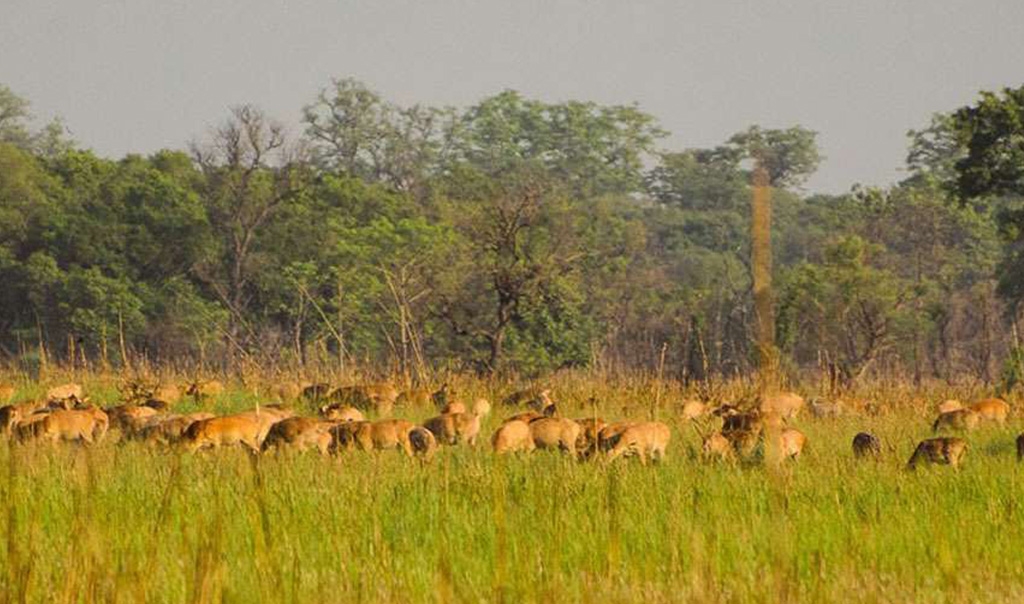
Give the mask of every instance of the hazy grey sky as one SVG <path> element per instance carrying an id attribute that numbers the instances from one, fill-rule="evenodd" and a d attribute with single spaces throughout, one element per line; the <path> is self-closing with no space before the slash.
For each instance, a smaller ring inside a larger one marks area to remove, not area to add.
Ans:
<path id="1" fill-rule="evenodd" d="M 752 123 L 778 128 L 798 123 L 818 131 L 827 160 L 807 188 L 843 192 L 853 183 L 886 184 L 900 177 L 907 129 L 926 125 L 930 114 L 972 102 L 978 92 L 1024 82 L 1024 0 L 713 0 L 672 2 L 519 0 L 505 2 L 286 0 L 4 0 L 0 20 L 0 81 L 31 100 L 37 117 L 64 116 L 77 140 L 109 156 L 182 146 L 225 116 L 228 105 L 252 101 L 297 128 L 299 111 L 331 77 L 354 76 L 395 102 L 464 106 L 508 87 L 548 101 L 578 99 L 610 104 L 636 101 L 673 134 L 663 145 L 670 148 L 714 145 Z"/>

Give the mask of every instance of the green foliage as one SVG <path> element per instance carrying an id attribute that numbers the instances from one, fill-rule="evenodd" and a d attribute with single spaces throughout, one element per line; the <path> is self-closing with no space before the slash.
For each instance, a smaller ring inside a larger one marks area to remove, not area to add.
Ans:
<path id="1" fill-rule="evenodd" d="M 791 351 L 798 361 L 810 362 L 820 350 L 841 362 L 841 369 L 846 379 L 851 380 L 861 376 L 894 341 L 893 322 L 904 301 L 906 294 L 891 271 L 872 267 L 871 257 L 882 249 L 855 235 L 841 238 L 828 247 L 822 264 L 804 263 L 793 268 L 787 275 L 783 284 L 777 324 L 779 346 Z"/>
<path id="2" fill-rule="evenodd" d="M 956 178 L 956 163 L 964 158 L 966 150 L 958 135 L 956 121 L 952 114 L 940 113 L 932 116 L 929 126 L 921 131 L 912 130 L 907 133 L 910 139 L 909 150 L 906 163 L 914 178 L 929 178 L 944 184 L 953 183 Z"/>
<path id="3" fill-rule="evenodd" d="M 694 211 L 743 211 L 748 204 L 747 179 L 739 168 L 736 156 L 721 149 L 707 150 L 696 149 L 675 153 L 666 153 L 661 156 L 661 162 L 651 171 L 648 181 L 648 190 L 652 197 L 660 203 Z"/>
<path id="4" fill-rule="evenodd" d="M 68 131 L 62 119 L 56 118 L 45 124 L 40 130 L 33 132 L 30 125 L 32 116 L 29 110 L 30 104 L 27 100 L 17 95 L 7 86 L 0 84 L 0 144 L 9 144 L 35 153 L 44 158 L 55 158 L 72 148 L 74 143 L 68 136 Z"/>
<path id="5" fill-rule="evenodd" d="M 115 341 L 120 329 L 130 336 L 140 333 L 145 326 L 145 317 L 142 311 L 142 301 L 133 293 L 129 282 L 104 276 L 100 270 L 94 267 L 89 269 L 74 268 L 63 281 L 58 310 L 66 319 L 69 330 L 89 342 L 102 345 Z"/>
<path id="6" fill-rule="evenodd" d="M 1024 87 L 1003 89 L 1001 93 L 983 92 L 977 104 L 959 109 L 949 119 L 949 127 L 961 151 L 955 164 L 955 189 L 965 201 L 981 202 L 993 209 L 1003 235 L 1008 242 L 999 270 L 1000 293 L 1016 307 L 1024 300 L 1024 288 L 1020 286 L 1024 272 L 1024 226 L 1024 137 Z"/>
<path id="7" fill-rule="evenodd" d="M 0 143 L 11 144 L 27 148 L 30 140 L 30 136 L 27 124 L 29 116 L 29 102 L 17 95 L 7 86 L 0 84 Z"/>
<path id="8" fill-rule="evenodd" d="M 305 107 L 303 111 L 306 132 L 312 143 L 313 161 L 323 170 L 359 178 L 367 181 L 385 183 L 400 191 L 422 195 L 428 179 L 441 171 L 446 162 L 445 154 L 457 125 L 453 110 L 418 106 L 404 108 L 388 102 L 355 79 L 333 79 L 331 87 L 321 91 L 315 102 Z"/>
<path id="9" fill-rule="evenodd" d="M 753 316 L 749 276 L 750 159 L 767 166 L 773 186 L 773 244 L 779 289 L 780 336 L 794 372 L 814 368 L 824 350 L 850 373 L 905 366 L 946 379 L 961 370 L 991 381 L 1009 345 L 1002 304 L 992 295 L 995 276 L 1008 299 L 1018 299 L 1023 213 L 1002 184 L 999 197 L 954 204 L 947 181 L 953 166 L 968 159 L 965 131 L 992 132 L 1012 124 L 989 104 L 1006 105 L 1013 95 L 988 99 L 979 111 L 937 116 L 927 130 L 912 136 L 910 180 L 888 189 L 858 189 L 848 195 L 801 195 L 789 189 L 804 182 L 820 162 L 815 133 L 801 127 L 776 130 L 754 126 L 713 148 L 672 151 L 655 147 L 665 133 L 639 107 L 575 101 L 549 103 L 506 90 L 464 109 L 396 105 L 355 80 L 335 80 L 304 109 L 305 138 L 292 141 L 283 126 L 252 105 L 241 105 L 186 152 L 170 150 L 112 161 L 75 147 L 55 124 L 33 133 L 24 102 L 3 88 L 0 158 L 0 351 L 40 340 L 60 351 L 71 338 L 94 356 L 122 326 L 128 347 L 154 358 L 259 359 L 278 365 L 357 361 L 422 376 L 431 368 L 467 366 L 486 372 L 513 370 L 528 375 L 594 362 L 611 369 L 661 364 L 670 375 L 741 374 L 750 369 Z"/>
<path id="10" fill-rule="evenodd" d="M 228 313 L 223 306 L 203 295 L 199 287 L 191 280 L 183 276 L 177 276 L 146 290 L 145 309 L 147 321 L 145 338 L 136 344 L 147 350 L 151 357 L 164 359 L 197 358 L 203 361 L 217 353 L 223 353 L 224 339 L 228 323 Z"/>
<path id="11" fill-rule="evenodd" d="M 966 149 L 966 156 L 955 163 L 958 176 L 958 189 L 963 196 L 969 198 L 980 196 L 1005 194 L 1024 196 L 1024 86 L 1015 89 L 1007 88 L 1000 93 L 984 92 L 976 105 L 962 108 L 953 114 L 953 123 L 960 141 Z"/>
<path id="12" fill-rule="evenodd" d="M 600 106 L 595 103 L 572 101 L 554 105 L 525 98 L 515 91 L 508 90 L 484 100 L 467 110 L 463 116 L 454 144 L 461 158 L 486 173 L 494 175 L 516 170 L 522 163 L 536 162 L 578 197 L 631 193 L 641 188 L 644 158 L 653 151 L 654 142 L 665 134 L 656 124 L 654 119 L 634 106 Z"/>
<path id="13" fill-rule="evenodd" d="M 1003 364 L 1002 372 L 1000 378 L 1000 390 L 1004 393 L 1011 393 L 1019 386 L 1024 384 L 1024 348 L 1018 346 L 1011 348 Z"/>
<path id="14" fill-rule="evenodd" d="M 579 363 L 580 346 L 567 343 L 581 334 L 558 331 L 579 324 L 579 265 L 586 255 L 578 226 L 579 204 L 564 195 L 541 165 L 525 164 L 496 178 L 484 178 L 479 171 L 470 169 L 459 172 L 457 180 L 449 180 L 446 190 L 454 195 L 442 208 L 460 236 L 450 269 L 441 271 L 435 283 L 438 302 L 434 311 L 454 333 L 468 339 L 464 353 L 479 369 L 490 372 L 500 370 L 507 352 L 514 358 L 527 359 L 526 366 L 539 367 L 538 358 L 558 359 L 554 364 Z M 574 350 L 573 358 L 560 357 Z M 540 343 L 532 339 L 544 335 Z"/>
<path id="15" fill-rule="evenodd" d="M 773 129 L 763 129 L 758 126 L 752 126 L 745 131 L 737 134 L 730 138 L 726 147 L 735 157 L 755 159 L 764 167 L 768 174 L 769 181 L 772 186 L 783 188 L 802 184 L 817 168 L 822 159 L 816 145 L 816 132 L 797 126 L 785 130 Z"/>

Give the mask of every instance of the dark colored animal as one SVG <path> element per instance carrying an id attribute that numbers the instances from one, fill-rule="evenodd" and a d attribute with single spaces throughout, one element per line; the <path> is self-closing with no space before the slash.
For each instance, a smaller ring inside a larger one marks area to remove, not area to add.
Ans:
<path id="1" fill-rule="evenodd" d="M 911 470 L 915 469 L 918 465 L 923 463 L 939 465 L 949 465 L 955 468 L 961 464 L 967 449 L 967 443 L 963 439 L 952 437 L 944 437 L 924 440 L 918 445 L 908 462 L 907 467 Z"/>
<path id="2" fill-rule="evenodd" d="M 862 432 L 856 435 L 852 442 L 852 447 L 854 455 L 859 458 L 870 456 L 878 456 L 881 451 L 881 442 L 877 437 L 870 433 Z"/>

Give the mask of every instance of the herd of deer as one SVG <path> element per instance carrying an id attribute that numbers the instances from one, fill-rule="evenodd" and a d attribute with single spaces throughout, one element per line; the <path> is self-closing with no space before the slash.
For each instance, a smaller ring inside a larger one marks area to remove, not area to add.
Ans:
<path id="1" fill-rule="evenodd" d="M 389 383 L 351 386 L 277 384 L 273 393 L 277 401 L 245 412 L 219 416 L 206 412 L 179 414 L 170 411 L 183 395 L 200 401 L 224 392 L 218 381 L 195 382 L 184 388 L 147 386 L 133 381 L 121 386 L 123 403 L 103 409 L 89 402 L 79 384 L 67 384 L 50 389 L 43 400 L 0 407 L 0 431 L 16 441 L 67 441 L 93 444 L 111 433 L 121 440 L 138 440 L 152 445 L 179 446 L 188 451 L 238 445 L 255 452 L 316 449 L 324 455 L 353 450 L 400 449 L 410 456 L 430 460 L 440 445 L 477 444 L 483 418 L 492 412 L 488 399 L 458 400 L 447 384 L 437 391 L 415 389 L 400 393 Z M 669 425 L 656 421 L 607 422 L 596 416 L 571 419 L 562 417 L 548 389 L 531 389 L 515 392 L 502 400 L 503 406 L 526 409 L 502 421 L 490 440 L 494 453 L 524 453 L 539 449 L 557 449 L 579 459 L 637 456 L 642 463 L 663 460 L 672 435 Z M 702 440 L 701 457 L 705 460 L 798 459 L 807 444 L 807 436 L 789 424 L 807 407 L 802 396 L 786 392 L 763 397 L 744 409 L 726 403 L 713 408 L 693 399 L 679 405 L 679 420 L 691 423 Z M 932 427 L 935 432 L 946 430 L 970 431 L 983 423 L 1005 425 L 1010 405 L 999 399 L 985 399 L 966 407 L 955 401 L 944 402 Z M 912 469 L 923 463 L 959 466 L 968 447 L 965 440 L 955 437 L 937 437 L 920 441 L 907 465 Z M 366 420 L 365 412 L 386 419 L 396 407 L 437 407 L 441 413 L 418 424 L 402 419 Z M 879 438 L 863 431 L 852 439 L 853 454 L 859 458 L 880 456 L 882 449 Z M 299 400 L 318 409 L 316 417 L 300 416 L 283 403 Z M 0 384 L 0 400 L 10 400 L 14 393 L 13 386 Z M 829 409 L 814 401 L 810 407 L 816 416 L 829 415 Z M 1024 459 L 1024 433 L 1016 440 L 1018 459 Z M 718 430 L 708 428 L 720 419 Z"/>

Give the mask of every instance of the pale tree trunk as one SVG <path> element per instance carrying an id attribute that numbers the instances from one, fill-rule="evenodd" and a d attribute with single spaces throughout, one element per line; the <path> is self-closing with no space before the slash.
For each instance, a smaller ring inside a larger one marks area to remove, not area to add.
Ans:
<path id="1" fill-rule="evenodd" d="M 774 342 L 775 327 L 771 278 L 772 270 L 771 235 L 771 189 L 767 170 L 758 161 L 753 174 L 752 218 L 751 233 L 751 265 L 755 318 L 756 342 L 758 350 L 759 372 L 759 385 L 762 391 L 770 390 L 775 384 L 777 378 L 778 356 Z"/>

